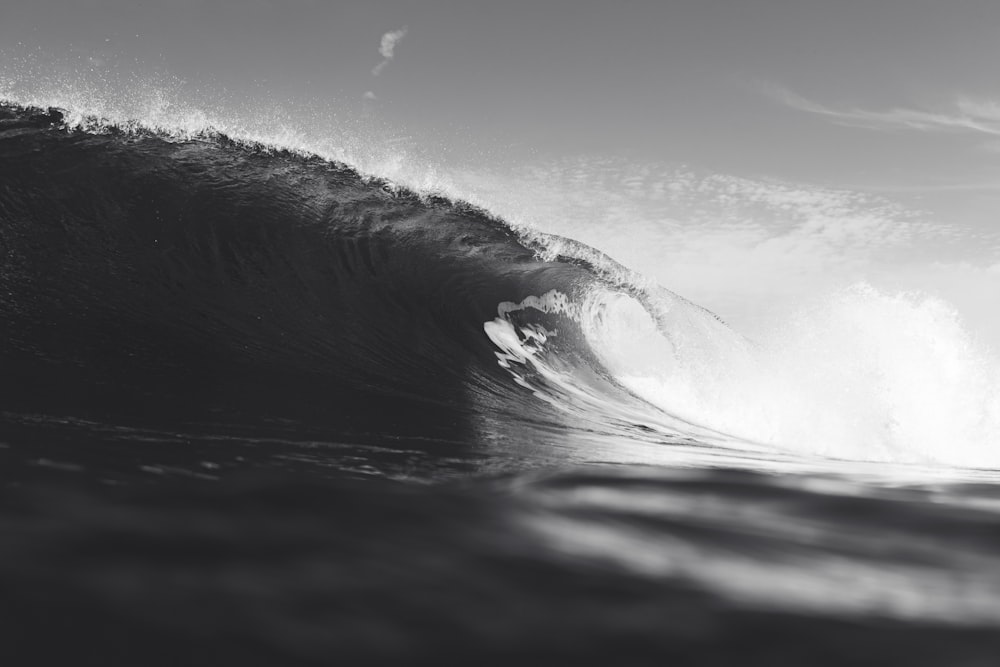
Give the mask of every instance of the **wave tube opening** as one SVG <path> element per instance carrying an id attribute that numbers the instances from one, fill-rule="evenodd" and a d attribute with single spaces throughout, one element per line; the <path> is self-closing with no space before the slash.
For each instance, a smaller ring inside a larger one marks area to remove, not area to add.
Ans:
<path id="1" fill-rule="evenodd" d="M 1000 465 L 996 436 L 1000 429 L 1000 367 L 990 351 L 965 330 L 956 312 L 939 299 L 910 293 L 887 294 L 859 283 L 777 325 L 757 341 L 749 341 L 706 311 L 666 292 L 638 297 L 602 287 L 591 288 L 578 304 L 568 303 L 563 295 L 527 299 L 520 304 L 502 304 L 497 320 L 487 324 L 487 334 L 510 358 L 543 370 L 547 386 L 561 386 L 559 398 L 531 383 L 536 395 L 554 403 L 589 393 L 545 353 L 546 333 L 509 322 L 509 313 L 524 309 L 564 312 L 577 321 L 589 347 L 612 380 L 661 414 L 637 416 L 634 408 L 621 418 L 668 426 L 666 430 L 703 441 L 708 434 L 725 434 L 733 445 L 761 446 L 788 454 L 847 460 L 989 468 Z M 590 408 L 608 412 L 611 400 L 589 401 Z M 520 353 L 510 354 L 517 340 L 515 329 L 520 331 Z"/>

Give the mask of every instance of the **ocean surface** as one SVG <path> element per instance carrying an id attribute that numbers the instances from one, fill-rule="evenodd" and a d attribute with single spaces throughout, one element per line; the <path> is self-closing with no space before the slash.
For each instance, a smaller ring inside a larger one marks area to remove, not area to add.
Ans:
<path id="1" fill-rule="evenodd" d="M 993 367 L 960 345 L 932 372 L 919 372 L 945 342 L 930 314 L 885 348 L 903 352 L 893 384 L 845 356 L 812 366 L 793 363 L 809 352 L 804 343 L 782 357 L 710 312 L 581 242 L 510 223 L 489 210 L 380 179 L 314 154 L 204 129 L 192 133 L 4 102 L 0 112 L 0 644 L 5 664 L 182 665 L 460 664 L 905 665 L 989 666 L 1000 662 L 1000 402 Z M 859 288 L 846 299 L 882 316 L 900 305 Z"/>

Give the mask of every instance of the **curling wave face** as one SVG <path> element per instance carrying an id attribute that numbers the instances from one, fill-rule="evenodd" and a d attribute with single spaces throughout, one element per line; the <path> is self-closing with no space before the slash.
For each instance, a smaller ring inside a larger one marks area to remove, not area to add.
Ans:
<path id="1" fill-rule="evenodd" d="M 749 342 L 709 312 L 647 281 L 587 245 L 510 226 L 480 209 L 444 198 L 417 193 L 317 157 L 207 131 L 178 135 L 134 123 L 118 124 L 78 116 L 68 125 L 64 113 L 7 105 L 0 110 L 0 209 L 6 261 L 0 279 L 0 313 L 10 333 L 0 342 L 1 390 L 6 406 L 60 408 L 90 416 L 137 412 L 165 417 L 210 412 L 302 417 L 342 433 L 385 433 L 384 415 L 392 413 L 391 435 L 486 442 L 527 439 L 567 441 L 587 432 L 653 444 L 694 445 L 709 450 L 819 455 L 846 459 L 931 462 L 990 467 L 1000 459 L 992 440 L 1000 428 L 996 365 L 965 334 L 951 312 L 936 302 L 855 289 L 822 312 L 809 313 L 767 341 Z"/>
<path id="2" fill-rule="evenodd" d="M 180 138 L 133 125 L 126 128 L 87 120 L 85 130 L 67 127 L 61 111 L 4 107 L 0 115 L 1 240 L 7 257 L 0 279 L 0 315 L 9 333 L 0 343 L 3 400 L 8 409 L 54 412 L 96 419 L 134 416 L 167 422 L 208 416 L 294 418 L 326 429 L 326 436 L 390 442 L 396 439 L 484 442 L 497 434 L 497 414 L 556 433 L 565 421 L 521 388 L 497 362 L 494 347 L 481 328 L 502 302 L 554 290 L 578 300 L 600 278 L 586 262 L 561 258 L 544 261 L 506 224 L 471 206 L 402 189 L 324 160 L 210 133 Z M 565 357 L 593 360 L 582 335 L 570 336 L 577 323 L 565 317 L 557 326 L 569 342 Z"/>

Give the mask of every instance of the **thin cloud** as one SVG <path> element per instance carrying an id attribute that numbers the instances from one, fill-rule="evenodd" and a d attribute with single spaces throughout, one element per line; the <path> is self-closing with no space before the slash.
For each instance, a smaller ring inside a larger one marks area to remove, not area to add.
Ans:
<path id="1" fill-rule="evenodd" d="M 363 96 L 364 99 L 369 100 L 376 100 L 377 98 L 374 92 L 372 91 L 366 91 Z"/>
<path id="2" fill-rule="evenodd" d="M 379 52 L 383 57 L 383 61 L 378 64 L 372 71 L 373 76 L 378 76 L 394 57 L 395 48 L 399 41 L 406 35 L 408 29 L 405 25 L 401 29 L 385 33 L 382 37 Z"/>
<path id="3" fill-rule="evenodd" d="M 840 125 L 876 130 L 908 130 L 932 132 L 968 132 L 1000 136 L 1000 103 L 979 101 L 963 98 L 957 99 L 952 110 L 942 112 L 898 107 L 885 110 L 868 110 L 855 107 L 845 108 L 833 108 L 814 102 L 784 88 L 771 86 L 766 89 L 767 94 L 778 102 L 794 109 L 822 116 Z"/>
<path id="4" fill-rule="evenodd" d="M 892 194 L 958 193 L 965 192 L 989 192 L 1000 191 L 1000 182 L 969 182 L 963 183 L 927 184 L 911 185 L 878 185 L 852 184 L 848 186 L 855 190 Z"/>

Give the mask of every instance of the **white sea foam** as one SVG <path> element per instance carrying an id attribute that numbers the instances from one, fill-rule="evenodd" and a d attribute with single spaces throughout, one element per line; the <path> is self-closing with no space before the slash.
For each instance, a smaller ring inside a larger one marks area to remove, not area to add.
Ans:
<path id="1" fill-rule="evenodd" d="M 790 452 L 850 459 L 903 462 L 933 462 L 972 467 L 1000 467 L 1000 366 L 991 354 L 968 334 L 955 311 L 942 301 L 917 294 L 885 294 L 862 283 L 781 322 L 753 345 L 725 329 L 699 330 L 692 344 L 683 330 L 664 331 L 644 309 L 631 299 L 602 300 L 602 308 L 614 311 L 584 321 L 592 345 L 613 374 L 629 389 L 666 412 L 703 426 Z"/>

